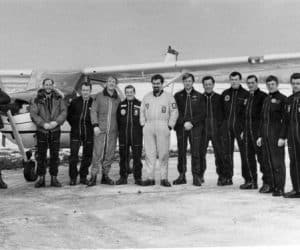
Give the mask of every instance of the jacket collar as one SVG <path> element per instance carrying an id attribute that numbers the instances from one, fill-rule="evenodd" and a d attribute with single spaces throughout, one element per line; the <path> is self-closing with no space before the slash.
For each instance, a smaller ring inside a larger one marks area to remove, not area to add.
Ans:
<path id="1" fill-rule="evenodd" d="M 44 103 L 45 101 L 46 96 L 47 98 L 47 94 L 45 90 L 43 89 L 39 89 L 41 90 L 38 90 L 37 96 L 35 100 L 37 101 L 35 102 Z M 62 97 L 57 91 L 53 90 L 52 90 L 50 94 L 52 98 L 57 99 L 63 98 Z"/>
<path id="2" fill-rule="evenodd" d="M 111 98 L 117 99 L 118 98 L 118 94 L 116 90 L 114 90 L 113 95 L 110 95 L 108 92 L 106 86 L 103 91 L 103 95 L 106 96 L 110 97 Z"/>

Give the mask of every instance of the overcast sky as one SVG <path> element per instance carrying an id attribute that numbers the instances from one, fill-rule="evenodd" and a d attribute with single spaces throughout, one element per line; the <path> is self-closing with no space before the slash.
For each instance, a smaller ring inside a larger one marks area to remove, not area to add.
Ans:
<path id="1" fill-rule="evenodd" d="M 0 0 L 0 69 L 37 69 L 44 68 L 59 69 L 78 68 L 88 66 L 103 66 L 133 63 L 155 62 L 163 60 L 163 55 L 168 45 L 173 45 L 180 53 L 180 59 L 188 59 L 251 55 L 257 55 L 269 53 L 300 52 L 300 36 L 299 32 L 300 24 L 300 1 L 276 0 L 173 0 L 166 1 L 150 0 L 102 0 L 38 0 Z"/>

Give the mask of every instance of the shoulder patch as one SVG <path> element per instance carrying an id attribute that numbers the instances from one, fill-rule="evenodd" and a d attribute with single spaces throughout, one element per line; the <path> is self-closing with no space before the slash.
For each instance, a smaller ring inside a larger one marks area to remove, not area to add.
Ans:
<path id="1" fill-rule="evenodd" d="M 230 96 L 228 95 L 227 94 L 224 98 L 225 101 L 230 101 Z"/>
<path id="2" fill-rule="evenodd" d="M 176 103 L 172 103 L 172 108 L 175 109 L 177 108 L 177 104 Z"/>

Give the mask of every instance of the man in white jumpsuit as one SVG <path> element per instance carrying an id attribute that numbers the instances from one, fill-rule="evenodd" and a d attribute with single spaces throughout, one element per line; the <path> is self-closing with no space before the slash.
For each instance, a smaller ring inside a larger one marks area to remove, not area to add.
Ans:
<path id="1" fill-rule="evenodd" d="M 147 177 L 143 184 L 145 186 L 155 185 L 155 169 L 157 154 L 159 159 L 161 178 L 161 185 L 163 186 L 170 187 L 171 185 L 168 180 L 168 164 L 169 154 L 170 130 L 174 127 L 178 117 L 178 112 L 175 99 L 171 94 L 164 91 L 163 86 L 164 78 L 160 75 L 154 75 L 151 79 L 153 91 L 145 95 L 142 102 L 140 116 L 140 122 L 143 127 L 144 142 L 146 157 L 145 156 Z"/>

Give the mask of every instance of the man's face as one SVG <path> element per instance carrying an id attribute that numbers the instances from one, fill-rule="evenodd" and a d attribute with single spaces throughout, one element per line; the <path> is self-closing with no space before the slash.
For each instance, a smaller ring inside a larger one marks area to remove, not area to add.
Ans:
<path id="1" fill-rule="evenodd" d="M 106 85 L 107 89 L 111 91 L 115 90 L 117 83 L 116 79 L 112 78 L 114 77 L 110 77 L 107 79 L 107 83 Z"/>
<path id="2" fill-rule="evenodd" d="M 135 92 L 133 88 L 127 88 L 125 91 L 125 95 L 127 100 L 133 100 L 135 97 Z"/>
<path id="3" fill-rule="evenodd" d="M 256 82 L 255 78 L 249 78 L 247 81 L 247 85 L 250 92 L 254 92 L 257 88 L 258 90 L 258 82 Z"/>
<path id="4" fill-rule="evenodd" d="M 81 94 L 83 98 L 83 99 L 87 99 L 89 98 L 91 93 L 91 90 L 90 86 L 88 86 L 82 85 L 81 90 Z"/>
<path id="5" fill-rule="evenodd" d="M 153 92 L 158 93 L 162 90 L 163 84 L 160 79 L 155 79 L 157 80 L 153 80 L 152 83 Z"/>
<path id="6" fill-rule="evenodd" d="M 291 82 L 293 93 L 299 92 L 300 90 L 300 79 L 292 79 Z"/>
<path id="7" fill-rule="evenodd" d="M 214 85 L 213 81 L 210 79 L 208 79 L 204 81 L 203 84 L 204 91 L 207 93 L 211 93 L 213 91 Z"/>
<path id="8" fill-rule="evenodd" d="M 192 89 L 194 81 L 193 83 L 193 81 L 192 77 L 190 77 L 186 78 L 184 81 L 183 79 L 183 83 L 185 90 L 190 91 Z"/>
<path id="9" fill-rule="evenodd" d="M 50 80 L 48 80 L 44 82 L 43 87 L 48 95 L 49 94 L 50 94 L 53 89 L 54 85 L 53 87 L 53 82 Z"/>
<path id="10" fill-rule="evenodd" d="M 278 85 L 276 81 L 270 81 L 266 83 L 266 86 L 270 94 L 271 93 L 276 92 L 278 89 Z"/>
<path id="11" fill-rule="evenodd" d="M 231 76 L 230 79 L 231 87 L 234 89 L 238 89 L 240 87 L 241 79 L 240 80 L 239 75 L 235 75 L 237 76 Z"/>

